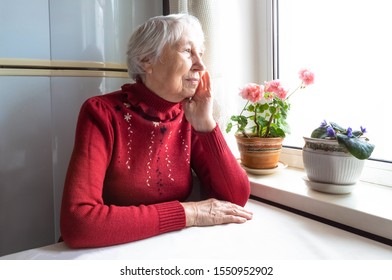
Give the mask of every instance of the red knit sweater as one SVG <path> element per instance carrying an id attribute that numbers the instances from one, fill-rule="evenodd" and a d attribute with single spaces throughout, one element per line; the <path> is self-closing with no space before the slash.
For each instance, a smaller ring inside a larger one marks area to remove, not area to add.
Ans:
<path id="1" fill-rule="evenodd" d="M 244 205 L 249 197 L 249 182 L 246 174 L 238 164 L 227 145 L 218 126 L 210 133 L 199 133 L 193 130 L 185 117 L 180 103 L 171 103 L 159 97 L 147 89 L 142 83 L 125 84 L 120 91 L 88 99 L 82 106 L 77 124 L 74 149 L 71 158 L 65 182 L 61 211 L 61 232 L 63 240 L 71 247 L 94 247 L 118 244 L 146 238 L 166 232 L 184 228 L 186 223 L 184 210 L 179 201 L 186 200 L 192 189 L 192 168 L 198 176 L 206 192 L 212 197 Z"/>

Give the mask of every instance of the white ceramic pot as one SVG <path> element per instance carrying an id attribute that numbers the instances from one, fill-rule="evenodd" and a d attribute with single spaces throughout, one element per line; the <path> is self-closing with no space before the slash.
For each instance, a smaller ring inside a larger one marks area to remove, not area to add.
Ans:
<path id="1" fill-rule="evenodd" d="M 364 167 L 364 160 L 359 160 L 350 154 L 345 147 L 340 146 L 336 140 L 330 140 L 304 137 L 305 143 L 303 150 L 303 159 L 305 171 L 309 180 L 312 181 L 322 183 L 340 185 L 346 185 L 355 184 L 358 180 Z"/>

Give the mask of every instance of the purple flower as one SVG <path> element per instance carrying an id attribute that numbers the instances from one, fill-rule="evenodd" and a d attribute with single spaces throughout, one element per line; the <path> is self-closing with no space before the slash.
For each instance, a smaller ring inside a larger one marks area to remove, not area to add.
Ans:
<path id="1" fill-rule="evenodd" d="M 366 128 L 362 127 L 361 125 L 360 128 L 362 132 L 363 133 L 367 133 Z"/>
<path id="2" fill-rule="evenodd" d="M 326 119 L 325 121 L 324 119 L 322 123 L 321 121 L 320 127 L 326 127 L 327 125 Z"/>
<path id="3" fill-rule="evenodd" d="M 327 135 L 330 137 L 336 137 L 336 134 L 334 130 L 331 126 L 328 126 L 327 129 Z"/>
<path id="4" fill-rule="evenodd" d="M 347 136 L 349 137 L 353 137 L 352 130 L 351 126 L 350 128 L 349 126 L 347 129 Z"/>

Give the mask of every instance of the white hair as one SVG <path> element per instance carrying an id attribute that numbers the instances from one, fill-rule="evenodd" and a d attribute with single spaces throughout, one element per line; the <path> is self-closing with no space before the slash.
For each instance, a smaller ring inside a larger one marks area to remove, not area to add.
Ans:
<path id="1" fill-rule="evenodd" d="M 137 28 L 132 35 L 128 43 L 127 57 L 128 75 L 134 80 L 141 78 L 146 74 L 143 67 L 143 62 L 149 61 L 153 63 L 157 61 L 161 55 L 165 46 L 168 45 L 173 45 L 179 42 L 185 31 L 191 30 L 193 35 L 199 36 L 202 43 L 204 42 L 204 34 L 200 22 L 196 17 L 186 14 L 172 14 L 170 15 L 153 17 Z"/>

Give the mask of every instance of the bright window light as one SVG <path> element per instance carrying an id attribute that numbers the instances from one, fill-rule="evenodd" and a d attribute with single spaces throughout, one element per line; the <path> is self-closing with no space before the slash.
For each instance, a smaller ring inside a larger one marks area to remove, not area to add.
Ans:
<path id="1" fill-rule="evenodd" d="M 368 130 L 367 135 L 376 148 L 372 155 L 372 159 L 378 159 L 392 162 L 392 150 L 390 144 L 392 137 L 391 123 L 392 119 L 391 87 L 392 63 L 392 41 L 390 37 L 390 28 L 392 24 L 390 13 L 392 6 L 391 1 L 381 0 L 333 0 L 325 1 L 303 0 L 279 0 L 278 11 L 278 74 L 281 81 L 289 86 L 295 87 L 298 83 L 297 71 L 305 66 L 315 73 L 315 84 L 302 91 L 296 92 L 291 101 L 292 105 L 288 121 L 291 127 L 291 134 L 285 140 L 284 144 L 289 146 L 300 147 L 304 145 L 303 136 L 309 136 L 312 130 L 318 126 L 323 120 L 334 121 L 342 125 L 358 129 L 362 126 Z"/>

